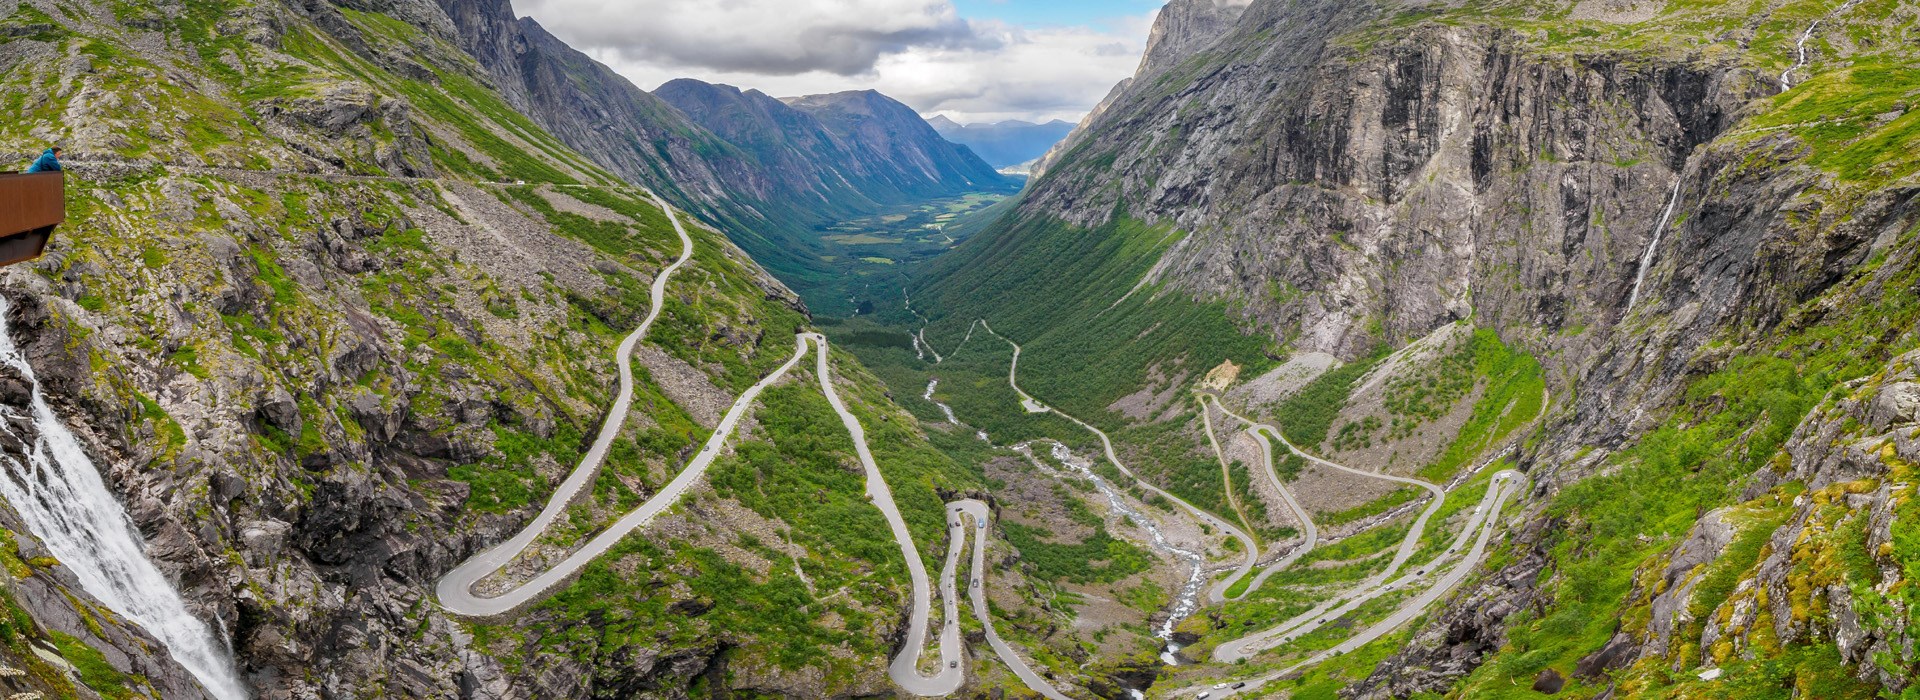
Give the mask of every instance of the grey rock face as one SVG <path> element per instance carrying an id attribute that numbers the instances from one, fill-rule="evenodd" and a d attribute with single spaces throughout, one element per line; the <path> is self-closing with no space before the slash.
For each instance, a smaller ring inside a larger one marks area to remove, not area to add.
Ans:
<path id="1" fill-rule="evenodd" d="M 1494 323 L 1551 330 L 1580 323 L 1614 324 L 1671 185 L 1695 148 L 1726 128 L 1739 106 L 1765 89 L 1756 76 L 1733 64 L 1624 64 L 1601 57 L 1570 63 L 1536 63 L 1518 38 L 1485 28 L 1429 28 L 1357 55 L 1324 39 L 1371 16 L 1340 3 L 1261 3 L 1249 8 L 1229 36 L 1168 72 L 1135 83 L 1079 140 L 1085 172 L 1061 162 L 1030 194 L 1027 208 L 1088 226 L 1105 221 L 1123 200 L 1131 215 L 1194 232 L 1159 267 L 1161 278 L 1199 297 L 1245 299 L 1250 320 L 1272 329 L 1299 329 L 1299 347 L 1351 355 L 1380 342 L 1405 341 L 1472 309 Z M 1267 291 L 1268 284 L 1291 285 L 1304 293 L 1282 302 Z M 1384 338 L 1366 331 L 1371 318 L 1384 321 Z M 1641 156 L 1628 167 L 1608 153 Z"/>
<path id="2" fill-rule="evenodd" d="M 1783 132 L 1723 138 L 1778 88 L 1777 81 L 1727 56 L 1678 50 L 1638 54 L 1541 48 L 1531 36 L 1476 22 L 1417 24 L 1353 41 L 1329 41 L 1399 5 L 1256 1 L 1218 38 L 1136 77 L 1050 158 L 1047 174 L 1028 190 L 1022 213 L 1092 227 L 1120 213 L 1188 233 L 1147 276 L 1199 300 L 1224 302 L 1247 323 L 1302 351 L 1358 356 L 1379 344 L 1396 346 L 1465 316 L 1543 361 L 1559 410 L 1539 444 L 1518 455 L 1546 497 L 1606 464 L 1605 454 L 1657 425 L 1690 378 L 1718 369 L 1733 350 L 1711 340 L 1744 340 L 1788 322 L 1789 311 L 1826 291 L 1917 222 L 1911 183 L 1837 195 L 1827 175 L 1801 164 L 1806 147 Z M 1378 699 L 1446 689 L 1501 646 L 1506 615 L 1538 604 L 1533 576 L 1546 567 L 1546 552 L 1520 548 L 1524 561 L 1472 584 L 1350 696 Z M 1736 634 L 1718 619 L 1689 617 L 1686 590 L 1658 599 L 1653 632 L 1621 635 L 1582 663 L 1577 675 L 1589 678 L 1665 649 L 1707 648 L 1696 627 L 1721 625 L 1714 642 Z M 1849 455 L 1801 454 L 1840 435 L 1798 435 L 1791 444 L 1795 474 L 1764 478 L 1755 488 L 1803 477 L 1814 490 L 1886 472 L 1863 448 Z M 1649 578 L 1684 587 L 1726 548 L 1733 531 L 1710 517 Z M 1912 414 L 1914 398 L 1897 380 L 1855 418 L 1880 430 Z M 1842 615 L 1836 622 L 1850 661 L 1876 647 L 1871 625 Z M 1755 615 L 1738 594 L 1727 609 L 1735 623 Z M 1650 249 L 1652 264 L 1630 313 L 1640 262 Z M 1536 511 L 1525 530 L 1558 527 Z M 1838 606 L 1846 591 L 1822 592 L 1823 604 Z"/>
<path id="3" fill-rule="evenodd" d="M 1885 386 L 1875 398 L 1868 414 L 1869 425 L 1877 429 L 1885 429 L 1895 424 L 1920 422 L 1920 383 L 1908 382 L 1896 382 Z"/>
<path id="4" fill-rule="evenodd" d="M 1163 7 L 1150 33 L 1143 59 L 1136 72 L 1137 77 L 1159 72 L 1172 67 L 1218 41 L 1233 28 L 1252 0 L 1174 0 Z"/>

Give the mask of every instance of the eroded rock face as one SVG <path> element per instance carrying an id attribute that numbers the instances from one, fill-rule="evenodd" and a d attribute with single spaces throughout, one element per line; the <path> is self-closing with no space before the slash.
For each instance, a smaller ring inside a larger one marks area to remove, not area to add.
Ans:
<path id="1" fill-rule="evenodd" d="M 1532 472 L 1540 501 L 1608 466 L 1608 455 L 1659 425 L 1691 379 L 1711 372 L 1783 324 L 1818 325 L 1825 310 L 1799 311 L 1913 228 L 1917 219 L 1912 182 L 1843 187 L 1805 162 L 1806 145 L 1781 131 L 1728 136 L 1780 89 L 1777 80 L 1725 55 L 1677 50 L 1643 54 L 1541 48 L 1535 37 L 1476 22 L 1414 24 L 1338 42 L 1325 38 L 1371 26 L 1380 7 L 1338 2 L 1255 2 L 1218 38 L 1122 87 L 1050 160 L 1048 173 L 1027 192 L 1022 213 L 1092 228 L 1122 215 L 1186 232 L 1147 275 L 1202 301 L 1218 301 L 1295 349 L 1353 357 L 1379 344 L 1397 346 L 1467 316 L 1543 361 L 1559 416 L 1515 461 Z M 1537 509 L 1524 515 L 1517 563 L 1474 582 L 1350 696 L 1380 698 L 1446 689 L 1501 647 L 1509 615 L 1550 608 L 1536 589 L 1550 555 L 1540 534 L 1558 526 Z M 1637 601 L 1657 610 L 1649 628 L 1620 634 L 1573 674 L 1587 679 L 1653 654 L 1694 654 L 1675 668 L 1712 661 L 1698 656 L 1756 617 L 1750 583 L 1709 619 L 1688 600 L 1702 568 L 1719 562 L 1737 528 L 1704 512 L 1700 526 L 1644 575 Z M 1805 474 L 1810 490 L 1887 474 L 1863 447 L 1851 456 L 1801 454 L 1839 435 L 1797 435 L 1788 447 L 1795 467 L 1824 459 L 1824 470 Z M 1882 435 L 1913 414 L 1916 394 L 1897 377 L 1862 405 L 1854 419 Z M 1859 669 L 1876 639 L 1860 617 L 1843 615 L 1814 638 L 1838 641 Z M 1823 606 L 1850 595 L 1831 586 L 1820 589 Z M 1839 299 L 1877 299 L 1871 288 Z M 1634 10 L 1608 5 L 1608 17 Z"/>
<path id="2" fill-rule="evenodd" d="M 1249 317 L 1264 327 L 1298 330 L 1300 347 L 1351 355 L 1380 342 L 1400 343 L 1471 312 L 1496 325 L 1551 330 L 1576 324 L 1611 326 L 1629 294 L 1636 267 L 1677 178 L 1699 193 L 1716 167 L 1688 167 L 1695 149 L 1726 129 L 1740 106 L 1769 89 L 1759 76 L 1734 63 L 1695 61 L 1627 63 L 1600 56 L 1558 61 L 1531 55 L 1522 38 L 1491 28 L 1423 28 L 1358 53 L 1324 38 L 1372 19 L 1371 11 L 1340 3 L 1256 3 L 1225 36 L 1172 71 L 1130 90 L 1079 138 L 1086 165 L 1113 153 L 1112 165 L 1077 172 L 1066 162 L 1030 193 L 1027 209 L 1084 225 L 1103 223 L 1123 200 L 1129 215 L 1193 232 L 1156 267 L 1157 275 L 1199 297 L 1244 299 Z M 1756 201 L 1723 204 L 1747 217 L 1768 211 L 1797 186 L 1756 183 Z M 1303 290 L 1291 299 L 1275 299 L 1270 283 Z M 1384 321 L 1383 336 L 1365 328 L 1376 317 Z M 1734 239 L 1716 245 L 1749 252 Z M 1632 163 L 1609 155 L 1635 153 Z"/>
<path id="3" fill-rule="evenodd" d="M 1171 67 L 1218 41 L 1230 31 L 1252 0 L 1173 0 L 1162 8 L 1150 33 L 1146 50 L 1135 76 L 1159 72 Z"/>
<path id="4" fill-rule="evenodd" d="M 58 635 L 98 651 L 106 662 L 119 672 L 144 675 L 165 698 L 211 698 L 192 674 L 165 653 L 161 642 L 136 624 L 99 612 L 107 608 L 84 588 L 76 575 L 33 536 L 31 529 L 12 506 L 0 499 L 0 558 L 9 562 L 9 570 L 0 574 L 0 603 L 25 613 L 25 619 L 11 618 L 9 634 L 16 643 L 0 647 L 0 666 L 24 673 L 0 675 L 0 690 L 12 694 L 40 693 L 48 697 L 72 697 L 80 691 L 66 670 L 48 659 L 60 659 Z M 10 365 L 0 364 L 0 463 L 1 477 L 23 483 L 33 479 L 29 454 L 39 449 L 40 435 L 30 413 L 31 383 Z M 22 348 L 47 348 L 47 316 L 36 300 L 9 295 L 12 340 Z M 170 546 L 164 538 L 151 544 L 157 548 Z M 182 544 L 176 538 L 171 545 L 179 555 Z M 57 413 L 75 408 L 64 404 L 55 407 Z M 26 648 L 29 653 L 16 655 L 15 648 Z"/>

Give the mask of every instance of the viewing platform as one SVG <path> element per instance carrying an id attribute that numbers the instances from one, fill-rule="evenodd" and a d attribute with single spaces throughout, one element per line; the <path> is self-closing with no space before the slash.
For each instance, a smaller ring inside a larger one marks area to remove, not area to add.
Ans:
<path id="1" fill-rule="evenodd" d="M 14 172 L 0 172 L 0 267 L 36 259 L 43 254 L 55 228 L 65 220 L 63 172 L 22 173 Z"/>

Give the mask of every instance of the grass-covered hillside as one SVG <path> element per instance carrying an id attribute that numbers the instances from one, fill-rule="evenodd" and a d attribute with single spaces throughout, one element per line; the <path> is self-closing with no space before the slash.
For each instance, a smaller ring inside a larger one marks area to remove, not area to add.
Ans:
<path id="1" fill-rule="evenodd" d="M 1188 408 L 1138 415 L 1135 394 L 1189 396 L 1223 360 L 1241 365 L 1240 382 L 1329 353 L 1321 374 L 1272 392 L 1234 389 L 1300 444 L 1353 465 L 1447 482 L 1508 446 L 1535 486 L 1481 574 L 1407 629 L 1291 681 L 1292 697 L 1531 697 L 1533 679 L 1549 671 L 1582 698 L 1613 687 L 1614 697 L 1872 696 L 1904 691 L 1914 677 L 1900 536 L 1913 416 L 1885 410 L 1915 342 L 1909 312 L 1920 145 L 1911 2 L 1813 0 L 1774 2 L 1255 3 L 1220 41 L 1139 77 L 1070 143 L 1010 213 L 917 273 L 906 289 L 918 314 L 886 311 L 881 325 L 847 324 L 868 362 L 901 391 L 938 376 L 937 398 L 989 433 L 1087 440 L 1076 427 L 1023 412 L 1003 381 L 1006 358 L 950 351 L 977 317 L 1025 345 L 1020 383 L 1035 396 L 1109 430 L 1159 484 L 1231 518 L 1237 456 L 1215 466 Z M 1306 606 L 1284 587 L 1256 595 L 1254 613 L 1228 604 L 1193 623 L 1202 644 L 1223 641 Z M 1325 528 L 1395 512 L 1417 495 L 1328 494 Z M 1454 323 L 1470 330 L 1425 364 L 1368 382 L 1401 348 Z M 1356 537 L 1322 556 L 1361 575 L 1378 542 Z M 911 339 L 920 319 L 945 363 L 919 362 Z M 1312 469 L 1283 465 L 1311 496 Z M 1271 670 L 1296 657 L 1278 653 L 1253 662 Z M 1200 669 L 1177 678 L 1210 684 L 1217 672 Z"/>
<path id="2" fill-rule="evenodd" d="M 442 614 L 430 592 L 443 571 L 518 530 L 586 450 L 617 387 L 614 348 L 649 310 L 648 285 L 681 251 L 667 211 L 513 107 L 476 60 L 457 46 L 433 3 L 289 4 L 262 2 L 12 3 L 0 23 L 0 150 L 25 155 L 53 142 L 67 147 L 68 218 L 44 259 L 5 272 L 16 334 L 70 423 L 82 434 L 192 608 L 222 621 L 242 675 L 261 696 L 420 697 L 619 697 L 686 686 L 799 696 L 878 693 L 908 593 L 899 550 L 863 491 L 847 437 L 804 372 L 764 395 L 733 451 L 677 510 L 524 615 L 481 623 Z M 694 239 L 693 258 L 670 279 L 661 316 L 636 354 L 635 404 L 601 474 L 534 554 L 562 551 L 652 494 L 676 473 L 737 394 L 791 356 L 808 316 L 798 299 L 719 232 L 686 219 Z M 859 366 L 843 355 L 835 363 L 930 567 L 942 553 L 944 498 L 982 483 L 973 469 L 934 449 Z M 37 620 L 80 644 L 100 636 L 67 617 Z M 106 672 L 137 674 L 141 657 L 113 652 Z"/>

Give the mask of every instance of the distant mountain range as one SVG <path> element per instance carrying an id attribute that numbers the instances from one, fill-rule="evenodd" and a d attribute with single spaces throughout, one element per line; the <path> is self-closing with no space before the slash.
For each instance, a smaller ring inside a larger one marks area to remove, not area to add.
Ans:
<path id="1" fill-rule="evenodd" d="M 1020 182 L 1004 175 L 963 146 L 947 141 L 907 106 L 873 90 L 777 99 L 761 92 L 681 78 L 662 85 L 653 92 L 696 125 L 727 143 L 727 155 L 744 163 L 770 194 L 761 210 L 775 218 L 802 224 L 866 214 L 885 206 L 976 191 L 1013 192 Z M 763 236 L 739 236 L 741 244 L 771 268 L 804 287 L 810 274 L 818 274 L 816 242 L 792 227 Z"/>
<path id="2" fill-rule="evenodd" d="M 1075 125 L 1060 119 L 1038 124 L 1017 120 L 1011 120 L 994 123 L 961 124 L 943 115 L 939 115 L 927 120 L 937 132 L 947 140 L 967 146 L 995 168 L 1003 169 L 1028 163 L 1039 158 L 1071 132 Z"/>

